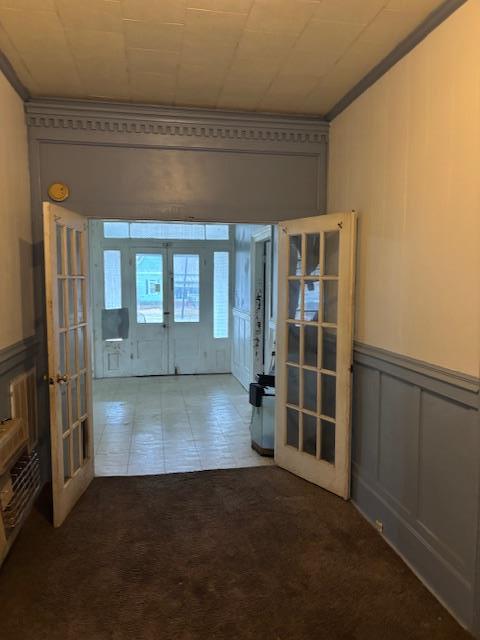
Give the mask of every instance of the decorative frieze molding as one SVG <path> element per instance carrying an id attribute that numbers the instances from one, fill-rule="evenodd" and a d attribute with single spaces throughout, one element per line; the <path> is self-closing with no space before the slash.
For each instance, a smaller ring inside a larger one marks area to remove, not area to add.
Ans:
<path id="1" fill-rule="evenodd" d="M 186 139 L 212 142 L 215 147 L 232 142 L 279 147 L 286 146 L 288 151 L 308 151 L 314 154 L 327 143 L 329 126 L 324 120 L 228 112 L 140 106 L 110 103 L 37 100 L 26 103 L 27 123 L 36 138 L 35 130 L 39 129 L 56 139 L 63 133 L 71 138 L 72 133 L 78 135 L 137 136 Z M 41 137 L 45 139 L 44 132 Z"/>

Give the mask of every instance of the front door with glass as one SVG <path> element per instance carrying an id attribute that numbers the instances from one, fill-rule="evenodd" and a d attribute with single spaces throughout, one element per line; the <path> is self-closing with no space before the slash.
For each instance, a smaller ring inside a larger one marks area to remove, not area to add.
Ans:
<path id="1" fill-rule="evenodd" d="M 96 377 L 207 373 L 230 372 L 230 303 L 231 281 L 228 225 L 199 225 L 159 223 L 105 223 L 93 221 L 90 236 L 93 247 L 92 271 L 94 279 L 103 281 L 103 290 L 93 288 L 95 341 L 95 373 Z M 99 230 L 120 228 L 123 236 L 99 235 Z M 149 237 L 154 233 L 168 235 L 178 234 L 178 239 L 167 240 Z M 112 324 L 117 328 L 128 326 L 123 334 L 111 335 Z M 108 326 L 103 320 L 106 316 L 109 321 Z"/>

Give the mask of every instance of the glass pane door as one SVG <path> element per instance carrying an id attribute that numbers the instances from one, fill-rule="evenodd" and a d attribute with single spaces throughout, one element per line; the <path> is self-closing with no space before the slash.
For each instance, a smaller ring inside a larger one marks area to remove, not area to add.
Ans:
<path id="1" fill-rule="evenodd" d="M 52 469 L 55 525 L 59 525 L 93 477 L 92 414 L 91 405 L 91 370 L 89 354 L 88 295 L 87 222 L 83 217 L 60 207 L 45 205 L 44 209 L 48 344 L 51 411 Z"/>
<path id="2" fill-rule="evenodd" d="M 352 348 L 352 326 L 353 252 L 355 232 L 355 214 L 338 214 L 284 223 L 280 243 L 279 266 L 279 321 L 277 374 L 279 394 L 277 460 L 279 464 L 341 495 L 348 495 L 350 424 L 350 372 Z"/>

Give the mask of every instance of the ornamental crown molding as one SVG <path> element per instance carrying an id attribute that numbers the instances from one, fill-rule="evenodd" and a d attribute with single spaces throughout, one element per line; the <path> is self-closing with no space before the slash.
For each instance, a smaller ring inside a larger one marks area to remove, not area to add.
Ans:
<path id="1" fill-rule="evenodd" d="M 88 132 L 102 132 L 114 134 L 137 134 L 221 139 L 260 142 L 298 144 L 317 144 L 326 142 L 328 137 L 329 123 L 319 119 L 296 118 L 271 115 L 186 109 L 175 109 L 110 103 L 40 100 L 26 103 L 25 107 L 28 126 L 33 128 L 54 129 L 65 129 Z"/>

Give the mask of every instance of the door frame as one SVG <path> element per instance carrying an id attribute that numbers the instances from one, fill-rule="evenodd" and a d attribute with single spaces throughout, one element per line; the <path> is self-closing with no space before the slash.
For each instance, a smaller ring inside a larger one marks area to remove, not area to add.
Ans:
<path id="1" fill-rule="evenodd" d="M 228 339 L 233 345 L 233 321 L 231 312 L 234 300 L 235 265 L 234 260 L 234 226 L 222 220 L 172 220 L 159 217 L 154 219 L 147 220 L 140 218 L 121 219 L 105 217 L 100 219 L 96 218 L 88 218 L 90 254 L 90 269 L 91 277 L 102 283 L 100 287 L 91 287 L 90 296 L 90 306 L 92 317 L 92 333 L 91 358 L 93 365 L 93 378 L 123 377 L 135 374 L 120 369 L 118 376 L 106 375 L 101 335 L 101 310 L 103 306 L 103 251 L 110 249 L 121 250 L 122 280 L 122 300 L 126 302 L 128 284 L 126 275 L 128 270 L 128 252 L 133 245 L 140 252 L 143 248 L 147 251 L 162 250 L 199 253 L 201 249 L 211 248 L 212 259 L 215 251 L 228 251 L 230 263 L 228 288 L 229 296 L 229 312 Z M 170 223 L 229 224 L 229 240 L 181 240 L 142 238 L 103 238 L 103 222 L 116 222 L 126 222 L 130 221 Z M 168 321 L 172 328 L 174 320 L 173 311 Z M 171 287 L 169 272 L 167 286 Z M 132 317 L 130 321 L 130 327 L 136 319 Z M 174 328 L 167 329 L 172 334 Z M 230 358 L 227 358 L 227 364 L 230 365 Z M 173 362 L 169 354 L 169 362 Z M 174 366 L 170 371 L 174 372 Z"/>
<path id="2" fill-rule="evenodd" d="M 258 373 L 266 373 L 264 360 L 266 332 L 272 330 L 272 313 L 268 312 L 268 328 L 265 318 L 266 289 L 265 284 L 265 264 L 264 260 L 265 250 L 264 246 L 267 241 L 271 242 L 272 251 L 269 257 L 270 263 L 270 273 L 273 274 L 273 245 L 274 237 L 272 224 L 268 226 L 251 236 L 250 251 L 251 278 L 250 289 L 250 298 L 251 320 L 250 368 L 252 381 L 254 381 Z M 269 300 L 272 301 L 273 283 L 270 281 L 270 291 Z"/>

